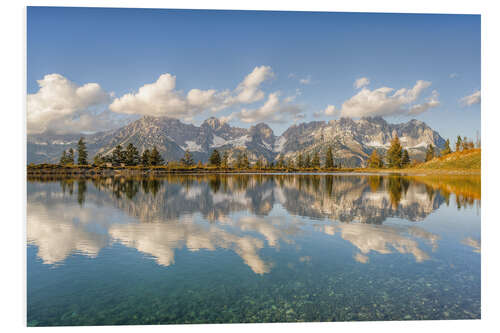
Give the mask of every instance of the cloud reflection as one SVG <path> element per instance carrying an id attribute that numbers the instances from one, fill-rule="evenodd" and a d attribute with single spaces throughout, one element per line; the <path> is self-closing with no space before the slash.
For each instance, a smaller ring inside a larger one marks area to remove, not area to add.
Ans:
<path id="1" fill-rule="evenodd" d="M 427 184 L 402 177 L 317 175 L 281 175 L 183 176 L 174 175 L 161 178 L 138 179 L 121 177 L 94 178 L 89 181 L 78 179 L 77 190 L 73 194 L 73 180 L 54 180 L 60 183 L 60 189 L 54 182 L 47 184 L 37 182 L 30 184 L 28 196 L 28 243 L 38 246 L 38 255 L 45 264 L 60 264 L 71 254 L 76 253 L 95 258 L 102 248 L 116 242 L 155 258 L 157 264 L 168 267 L 175 264 L 175 252 L 184 248 L 192 251 L 226 249 L 235 252 L 255 274 L 269 273 L 274 264 L 264 259 L 260 253 L 266 247 L 278 250 L 283 244 L 294 244 L 301 236 L 316 232 L 338 237 L 351 244 L 358 250 L 353 259 L 361 263 L 370 263 L 369 253 L 385 254 L 396 253 L 412 255 L 417 263 L 429 259 L 429 252 L 421 249 L 419 239 L 428 244 L 433 252 L 438 249 L 439 235 L 432 233 L 417 225 L 385 225 L 385 220 L 394 217 L 414 222 L 421 221 L 448 200 L 446 193 Z M 469 237 L 461 241 L 480 253 L 480 242 Z M 302 262 L 311 262 L 311 257 L 299 254 Z M 300 243 L 295 248 L 300 253 Z"/>
<path id="2" fill-rule="evenodd" d="M 135 248 L 139 251 L 150 255 L 156 258 L 157 263 L 164 266 L 169 266 L 175 263 L 174 250 L 185 247 L 191 251 L 205 250 L 213 251 L 219 248 L 224 249 L 229 249 L 237 253 L 250 268 L 257 274 L 261 274 L 268 273 L 273 265 L 266 262 L 259 257 L 258 250 L 262 249 L 264 245 L 263 241 L 257 238 L 246 235 L 240 236 L 228 232 L 217 226 L 204 223 L 196 223 L 194 218 L 186 217 L 178 221 L 167 221 L 163 223 L 116 225 L 110 228 L 109 233 L 113 240 L 117 241 L 127 246 Z"/>

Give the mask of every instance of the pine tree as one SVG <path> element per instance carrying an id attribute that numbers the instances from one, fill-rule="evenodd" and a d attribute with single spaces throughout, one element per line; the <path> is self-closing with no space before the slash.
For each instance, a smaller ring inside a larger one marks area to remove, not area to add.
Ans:
<path id="1" fill-rule="evenodd" d="M 450 142 L 450 141 L 448 138 L 445 142 L 445 146 L 443 150 L 441 151 L 441 155 L 443 155 L 443 156 L 448 154 L 451 153 Z"/>
<path id="2" fill-rule="evenodd" d="M 387 152 L 387 156 L 386 156 L 388 164 L 389 167 L 394 168 L 401 168 L 402 154 L 402 147 L 399 140 L 398 136 L 397 135 L 392 139 L 390 148 Z"/>
<path id="3" fill-rule="evenodd" d="M 373 150 L 373 151 L 368 161 L 368 166 L 371 168 L 382 168 L 383 166 L 383 162 L 379 155 L 378 156 L 377 150 Z"/>
<path id="4" fill-rule="evenodd" d="M 311 167 L 316 168 L 320 168 L 321 165 L 319 152 L 317 150 L 315 153 L 314 151 L 313 157 L 311 163 Z"/>
<path id="5" fill-rule="evenodd" d="M 244 153 L 243 151 L 241 162 L 241 167 L 244 168 L 249 168 L 250 166 L 250 164 L 246 150 Z"/>
<path id="6" fill-rule="evenodd" d="M 139 152 L 135 146 L 131 143 L 129 143 L 124 154 L 125 154 L 125 164 L 128 166 L 135 166 L 139 164 L 140 163 L 140 159 Z"/>
<path id="7" fill-rule="evenodd" d="M 474 145 L 472 141 L 471 141 L 466 137 L 465 136 L 462 142 L 462 150 L 466 150 L 473 149 L 474 147 Z"/>
<path id="8" fill-rule="evenodd" d="M 311 166 L 311 159 L 309 154 L 306 154 L 304 160 L 303 165 L 304 163 L 304 168 L 310 168 Z"/>
<path id="9" fill-rule="evenodd" d="M 104 162 L 103 158 L 101 154 L 96 154 L 93 159 L 93 164 L 96 166 L 101 166 Z"/>
<path id="10" fill-rule="evenodd" d="M 429 145 L 426 152 L 425 160 L 426 162 L 429 161 L 434 158 L 435 154 L 434 146 L 431 144 L 429 144 Z"/>
<path id="11" fill-rule="evenodd" d="M 334 167 L 333 154 L 331 146 L 330 145 L 327 149 L 325 159 L 325 168 L 329 169 Z"/>
<path id="12" fill-rule="evenodd" d="M 159 152 L 156 147 L 154 145 L 150 155 L 150 164 L 153 166 L 157 166 L 162 165 L 164 164 L 164 160 Z"/>
<path id="13" fill-rule="evenodd" d="M 475 147 L 477 148 L 481 148 L 481 139 L 480 132 L 478 131 L 476 131 L 476 138 Z"/>
<path id="14" fill-rule="evenodd" d="M 67 163 L 67 157 L 65 149 L 62 153 L 59 164 L 62 165 L 66 165 Z"/>
<path id="15" fill-rule="evenodd" d="M 456 146 L 456 150 L 454 151 L 458 152 L 462 150 L 462 139 L 460 135 L 458 137 L 457 135 L 457 140 L 455 146 Z"/>
<path id="16" fill-rule="evenodd" d="M 141 159 L 141 164 L 144 166 L 150 166 L 150 152 L 147 148 L 143 153 Z"/>
<path id="17" fill-rule="evenodd" d="M 411 161 L 409 155 L 408 151 L 405 149 L 404 148 L 402 155 L 402 159 L 401 164 L 403 168 L 409 166 Z"/>
<path id="18" fill-rule="evenodd" d="M 117 145 L 112 152 L 112 161 L 113 165 L 121 165 L 121 163 L 125 163 L 124 154 L 121 145 Z"/>
<path id="19" fill-rule="evenodd" d="M 236 162 L 235 160 L 234 166 L 237 168 L 241 168 L 242 162 L 242 153 L 240 152 L 238 152 L 236 158 Z"/>
<path id="20" fill-rule="evenodd" d="M 189 150 L 186 150 L 184 157 L 180 160 L 181 163 L 186 166 L 193 166 L 195 164 L 191 154 Z"/>
<path id="21" fill-rule="evenodd" d="M 214 149 L 209 159 L 210 164 L 217 167 L 220 167 L 221 163 L 221 158 L 219 152 L 218 153 L 217 149 Z"/>
<path id="22" fill-rule="evenodd" d="M 284 155 L 282 154 L 281 153 L 278 161 L 277 166 L 277 167 L 281 169 L 286 168 L 286 164 L 284 159 Z"/>
<path id="23" fill-rule="evenodd" d="M 262 169 L 263 165 L 263 162 L 261 158 L 258 158 L 255 165 L 256 169 Z"/>
<path id="24" fill-rule="evenodd" d="M 87 159 L 88 157 L 88 153 L 86 147 L 86 145 L 83 139 L 83 137 L 81 137 L 78 142 L 77 146 L 78 158 L 78 165 L 87 165 L 88 163 Z"/>
<path id="25" fill-rule="evenodd" d="M 297 168 L 302 168 L 304 167 L 303 154 L 301 153 L 299 153 L 297 157 L 297 163 L 296 161 Z"/>
<path id="26" fill-rule="evenodd" d="M 222 166 L 222 168 L 227 169 L 229 165 L 229 155 L 228 151 L 224 151 L 222 158 L 221 164 Z"/>
<path id="27" fill-rule="evenodd" d="M 74 151 L 71 147 L 69 150 L 69 154 L 67 156 L 67 161 L 66 165 L 67 164 L 73 165 L 74 163 Z"/>

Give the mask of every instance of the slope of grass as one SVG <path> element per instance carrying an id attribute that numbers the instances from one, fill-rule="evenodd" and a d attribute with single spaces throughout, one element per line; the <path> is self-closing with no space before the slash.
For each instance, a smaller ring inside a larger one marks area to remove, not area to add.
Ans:
<path id="1" fill-rule="evenodd" d="M 460 152 L 456 152 L 440 157 L 435 158 L 427 162 L 419 164 L 414 166 L 415 169 L 433 169 L 456 170 L 481 170 L 481 149 L 471 149 L 464 151 Z"/>

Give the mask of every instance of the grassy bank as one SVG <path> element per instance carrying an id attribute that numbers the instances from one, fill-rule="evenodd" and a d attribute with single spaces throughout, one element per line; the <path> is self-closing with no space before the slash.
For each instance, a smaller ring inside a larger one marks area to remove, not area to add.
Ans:
<path id="1" fill-rule="evenodd" d="M 111 175 L 118 175 L 123 174 L 127 175 L 154 174 L 185 173 L 189 174 L 194 173 L 294 173 L 341 172 L 351 172 L 356 169 L 330 169 L 308 168 L 297 169 L 293 168 L 246 168 L 242 169 L 236 168 L 218 168 L 214 166 L 193 166 L 189 167 L 171 166 L 157 166 L 149 167 L 137 166 L 101 167 L 86 165 L 66 165 L 62 166 L 57 164 L 39 164 L 35 165 L 28 165 L 27 170 L 28 175 L 50 174 L 59 175 L 76 175 L 85 174 L 92 175 L 96 174 Z"/>
<path id="2" fill-rule="evenodd" d="M 416 165 L 414 169 L 422 169 L 445 170 L 473 170 L 480 171 L 481 167 L 481 149 L 471 149 L 466 151 L 456 152 L 452 153 L 444 156 L 435 158 L 427 162 Z"/>
<path id="3" fill-rule="evenodd" d="M 399 169 L 389 169 L 384 168 L 380 169 L 361 168 L 354 170 L 357 172 L 382 173 L 393 173 L 414 175 L 418 174 L 423 175 L 480 175 L 481 171 L 481 149 L 472 149 L 464 151 L 451 153 L 441 157 L 437 157 L 427 162 L 415 164 L 407 168 Z"/>

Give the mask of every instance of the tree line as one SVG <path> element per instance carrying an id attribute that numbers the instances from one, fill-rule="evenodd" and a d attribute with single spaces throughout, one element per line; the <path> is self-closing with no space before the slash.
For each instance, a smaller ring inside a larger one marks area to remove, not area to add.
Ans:
<path id="1" fill-rule="evenodd" d="M 116 166 L 158 166 L 164 164 L 164 160 L 155 145 L 152 150 L 146 149 L 141 156 L 138 149 L 130 142 L 124 150 L 120 144 L 115 147 L 110 154 L 104 155 L 100 153 L 95 155 L 93 161 L 92 165 L 97 166 L 109 165 Z M 76 151 L 77 156 L 76 165 L 89 165 L 88 158 L 88 152 L 83 137 L 78 141 Z M 75 165 L 75 151 L 72 147 L 63 151 L 59 162 L 60 165 Z"/>
<path id="2" fill-rule="evenodd" d="M 287 159 L 282 155 L 275 161 L 269 161 L 263 157 L 259 157 L 254 163 L 251 164 L 247 151 L 238 151 L 231 164 L 230 159 L 229 151 L 225 150 L 222 154 L 216 149 L 213 150 L 208 161 L 208 165 L 213 167 L 226 169 L 230 168 L 243 169 L 266 169 L 271 168 L 276 169 L 325 169 L 340 168 L 340 163 L 336 164 L 334 160 L 332 148 L 328 147 L 325 152 L 324 163 L 321 163 L 320 151 L 316 151 L 311 154 L 300 152 L 295 159 Z M 145 167 L 167 165 L 189 167 L 197 166 L 202 167 L 206 166 L 201 161 L 195 162 L 189 149 L 179 161 L 173 161 L 166 163 L 155 145 L 151 150 L 147 149 L 141 155 L 136 147 L 130 142 L 124 150 L 119 143 L 110 153 L 104 155 L 99 153 L 94 156 L 92 165 L 97 166 L 143 166 Z M 61 165 L 89 165 L 86 143 L 82 137 L 78 142 L 76 151 L 72 148 L 63 151 L 59 163 Z M 75 155 L 77 154 L 76 163 L 75 162 Z"/>
<path id="3" fill-rule="evenodd" d="M 376 149 L 374 149 L 368 161 L 367 166 L 370 168 L 382 168 L 386 167 L 391 168 L 404 168 L 409 166 L 412 162 L 406 149 L 403 149 L 398 136 L 397 135 L 392 139 L 390 147 L 387 151 L 385 157 L 385 163 L 384 161 L 384 157 L 379 155 Z M 444 148 L 440 151 L 431 144 L 428 145 L 425 154 L 425 162 L 429 161 L 436 157 L 448 155 L 453 152 L 450 146 L 450 140 L 448 139 L 444 143 Z M 464 151 L 475 148 L 475 144 L 464 136 L 463 140 L 459 134 L 455 146 L 455 152 Z M 476 143 L 476 147 L 480 149 L 480 142 L 479 139 Z"/>
<path id="4" fill-rule="evenodd" d="M 331 169 L 341 167 L 334 162 L 332 147 L 328 147 L 325 152 L 324 163 L 321 162 L 320 152 L 316 151 L 311 154 L 300 152 L 295 159 L 291 158 L 287 159 L 281 154 L 277 161 L 269 161 L 261 156 L 253 163 L 250 162 L 246 151 L 238 151 L 233 163 L 230 166 L 229 159 L 229 151 L 224 151 L 223 155 L 216 149 L 213 150 L 209 158 L 209 165 L 219 168 L 225 168 L 248 169 L 250 168 L 259 169 Z M 181 159 L 181 163 L 190 166 L 184 162 L 189 159 L 190 153 L 186 151 L 186 155 Z"/>
<path id="5" fill-rule="evenodd" d="M 226 169 L 230 168 L 241 169 L 336 169 L 341 168 L 340 163 L 336 163 L 333 154 L 333 150 L 330 145 L 325 151 L 322 160 L 319 149 L 311 153 L 299 152 L 296 157 L 287 159 L 281 154 L 277 161 L 269 161 L 261 156 L 254 163 L 250 162 L 247 151 L 238 151 L 232 163 L 230 163 L 230 156 L 227 150 L 221 154 L 217 149 L 213 150 L 208 161 L 209 166 Z M 155 145 L 151 150 L 145 149 L 141 155 L 138 149 L 130 142 L 124 150 L 119 143 L 109 154 L 104 155 L 100 153 L 94 156 L 92 166 L 141 166 L 146 167 L 167 165 L 189 167 L 199 166 L 204 168 L 204 164 L 199 160 L 197 165 L 188 149 L 179 161 L 173 161 L 166 163 Z M 412 163 L 407 150 L 403 148 L 397 135 L 392 139 L 389 148 L 384 156 L 379 155 L 378 151 L 374 149 L 367 163 L 368 168 L 406 168 Z M 77 144 L 76 151 L 71 148 L 62 152 L 59 165 L 75 165 L 75 157 L 78 165 L 89 165 L 87 146 L 82 136 Z M 425 155 L 425 162 L 437 156 L 443 156 L 451 153 L 450 140 L 446 139 L 443 150 L 439 151 L 432 144 L 428 145 Z M 455 146 L 455 151 L 464 151 L 475 148 L 474 143 L 465 137 L 458 136 Z M 475 147 L 480 147 L 479 140 Z"/>

